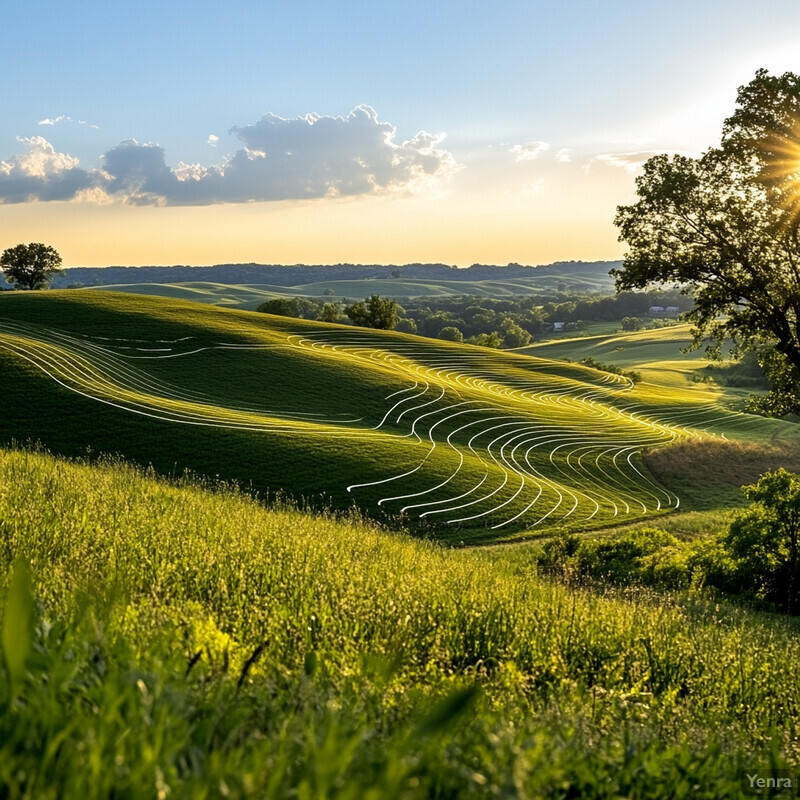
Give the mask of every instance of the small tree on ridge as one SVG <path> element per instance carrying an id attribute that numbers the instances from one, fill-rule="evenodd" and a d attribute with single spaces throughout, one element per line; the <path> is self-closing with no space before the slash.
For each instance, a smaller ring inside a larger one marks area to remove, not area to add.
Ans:
<path id="1" fill-rule="evenodd" d="M 16 288 L 30 290 L 40 289 L 46 287 L 55 275 L 63 273 L 61 255 L 52 247 L 41 243 L 17 244 L 7 249 L 0 256 L 0 264 L 5 274 L 7 282 L 14 284 Z"/>

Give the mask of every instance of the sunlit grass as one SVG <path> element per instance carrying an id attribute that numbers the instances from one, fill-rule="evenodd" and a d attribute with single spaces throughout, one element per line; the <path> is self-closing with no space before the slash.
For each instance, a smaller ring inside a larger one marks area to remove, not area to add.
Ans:
<path id="1" fill-rule="evenodd" d="M 710 603 L 702 598 L 634 590 L 604 596 L 543 581 L 525 558 L 525 552 L 454 551 L 377 528 L 363 520 L 307 515 L 288 507 L 269 509 L 229 489 L 167 484 L 121 464 L 75 465 L 31 452 L 0 454 L 0 569 L 4 587 L 20 558 L 30 563 L 37 624 L 26 676 L 14 699 L 0 692 L 0 782 L 7 797 L 210 796 L 403 797 L 570 796 L 679 796 L 687 782 L 698 797 L 737 797 L 740 767 L 773 761 L 777 767 L 796 759 L 800 695 L 800 647 L 796 623 Z"/>

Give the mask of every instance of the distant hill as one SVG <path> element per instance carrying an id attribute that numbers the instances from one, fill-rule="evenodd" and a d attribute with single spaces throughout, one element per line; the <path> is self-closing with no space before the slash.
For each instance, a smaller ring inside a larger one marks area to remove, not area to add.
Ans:
<path id="1" fill-rule="evenodd" d="M 539 274 L 532 268 L 530 277 L 499 280 L 445 280 L 410 278 L 367 278 L 344 280 L 331 279 L 293 285 L 267 284 L 239 284 L 199 281 L 167 283 L 140 282 L 117 284 L 95 284 L 83 287 L 89 290 L 108 290 L 184 299 L 231 308 L 254 310 L 262 303 L 276 297 L 294 297 L 298 296 L 322 298 L 331 301 L 347 301 L 375 294 L 402 300 L 424 299 L 428 301 L 459 298 L 465 295 L 498 299 L 532 295 L 550 299 L 559 291 L 575 294 L 591 294 L 608 295 L 613 291 L 610 276 L 602 271 L 593 276 L 585 273 Z"/>
<path id="2" fill-rule="evenodd" d="M 571 284 L 586 282 L 585 291 L 597 290 L 598 279 L 610 291 L 614 283 L 608 274 L 610 269 L 621 264 L 615 261 L 585 262 L 568 261 L 539 266 L 525 266 L 511 263 L 505 266 L 476 264 L 465 269 L 441 264 L 371 265 L 342 264 L 332 265 L 301 265 L 225 264 L 202 267 L 185 265 L 132 267 L 122 266 L 70 268 L 53 283 L 54 288 L 63 288 L 76 283 L 87 285 L 103 285 L 153 283 L 209 282 L 221 284 L 269 284 L 277 286 L 294 286 L 324 281 L 363 280 L 367 279 L 398 280 L 420 279 L 438 281 L 501 281 L 532 278 L 545 279 L 556 288 L 560 277 L 569 278 Z"/>

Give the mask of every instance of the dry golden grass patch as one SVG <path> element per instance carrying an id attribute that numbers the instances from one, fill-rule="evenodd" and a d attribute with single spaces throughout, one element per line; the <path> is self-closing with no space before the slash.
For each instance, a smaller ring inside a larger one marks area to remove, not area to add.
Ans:
<path id="1" fill-rule="evenodd" d="M 783 467 L 794 472 L 800 472 L 800 448 L 796 441 L 769 443 L 726 441 L 719 439 L 685 440 L 647 453 L 644 459 L 648 468 L 656 478 L 670 488 L 689 492 L 690 498 L 696 492 L 738 489 L 744 485 L 754 483 L 763 473 Z"/>

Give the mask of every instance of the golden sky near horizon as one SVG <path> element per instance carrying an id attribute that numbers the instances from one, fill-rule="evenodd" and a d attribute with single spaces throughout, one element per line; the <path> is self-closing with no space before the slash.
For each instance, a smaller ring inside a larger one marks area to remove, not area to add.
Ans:
<path id="1" fill-rule="evenodd" d="M 442 263 L 467 266 L 473 263 L 508 263 L 537 264 L 563 260 L 611 260 L 621 257 L 623 250 L 612 222 L 617 202 L 633 200 L 633 177 L 623 169 L 605 166 L 547 165 L 540 169 L 509 177 L 490 187 L 471 185 L 456 174 L 450 187 L 423 196 L 371 195 L 354 198 L 163 207 L 126 205 L 117 201 L 101 204 L 80 201 L 23 203 L 2 206 L 4 240 L 17 242 L 42 241 L 53 244 L 63 256 L 65 266 L 148 265 L 238 263 Z"/>

